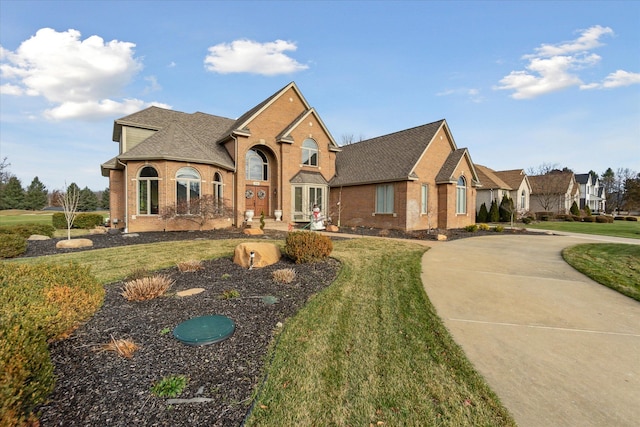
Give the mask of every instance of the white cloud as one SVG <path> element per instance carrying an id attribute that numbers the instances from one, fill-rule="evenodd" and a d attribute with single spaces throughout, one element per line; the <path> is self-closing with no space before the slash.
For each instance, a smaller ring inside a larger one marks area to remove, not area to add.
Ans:
<path id="1" fill-rule="evenodd" d="M 116 41 L 105 42 L 101 37 L 94 35 L 82 40 L 80 32 L 72 29 L 62 32 L 58 32 L 50 28 L 42 28 L 29 39 L 23 42 L 14 52 L 3 48 L 1 53 L 0 76 L 9 82 L 2 88 L 15 95 L 41 96 L 55 106 L 45 112 L 45 116 L 52 119 L 90 118 L 130 112 L 133 105 L 145 106 L 144 101 L 136 100 L 113 101 L 112 97 L 120 95 L 133 78 L 142 68 L 141 62 L 133 56 L 135 43 Z"/>
<path id="2" fill-rule="evenodd" d="M 24 94 L 24 92 L 21 87 L 11 84 L 7 83 L 0 86 L 0 94 L 4 95 L 8 95 L 19 96 Z"/>
<path id="3" fill-rule="evenodd" d="M 472 102 L 477 103 L 481 103 L 484 99 L 481 94 L 479 89 L 471 88 L 472 89 L 461 87 L 463 88 L 451 89 L 447 89 L 443 91 L 436 93 L 436 96 L 453 96 L 451 95 L 460 96 L 466 96 Z"/>
<path id="4" fill-rule="evenodd" d="M 502 78 L 494 89 L 515 91 L 511 96 L 515 99 L 528 99 L 574 86 L 578 86 L 582 89 L 609 88 L 637 83 L 637 74 L 620 70 L 611 74 L 601 83 L 595 83 L 585 84 L 577 73 L 581 70 L 593 66 L 601 60 L 600 56 L 589 52 L 591 50 L 601 46 L 600 38 L 606 35 L 613 35 L 613 29 L 597 25 L 582 31 L 579 37 L 575 40 L 554 45 L 545 44 L 535 49 L 533 54 L 524 55 L 522 58 L 529 61 L 526 70 L 514 71 Z"/>
<path id="5" fill-rule="evenodd" d="M 63 103 L 57 107 L 46 110 L 44 114 L 48 119 L 55 120 L 62 120 L 80 117 L 87 119 L 98 119 L 106 116 L 121 115 L 128 115 L 153 105 L 164 108 L 172 108 L 168 105 L 159 103 L 148 103 L 138 99 L 126 99 L 121 102 L 115 101 L 108 99 L 97 101 L 71 102 Z"/>
<path id="6" fill-rule="evenodd" d="M 251 73 L 265 75 L 287 74 L 307 69 L 308 66 L 299 63 L 285 54 L 286 51 L 295 51 L 297 47 L 295 43 L 279 40 L 274 42 L 260 43 L 250 40 L 235 40 L 229 44 L 223 43 L 210 47 L 204 62 L 207 70 L 221 74 L 236 73 Z"/>

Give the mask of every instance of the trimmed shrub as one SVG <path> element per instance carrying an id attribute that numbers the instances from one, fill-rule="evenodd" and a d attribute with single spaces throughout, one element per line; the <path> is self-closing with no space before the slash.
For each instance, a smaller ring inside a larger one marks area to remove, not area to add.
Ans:
<path id="1" fill-rule="evenodd" d="M 525 224 L 529 224 L 533 221 L 532 218 L 528 217 L 524 217 L 523 216 L 522 221 Z"/>
<path id="2" fill-rule="evenodd" d="M 75 264 L 61 265 L 38 264 L 34 265 L 21 265 L 10 263 L 0 263 L 0 425 L 24 425 L 36 418 L 32 413 L 36 406 L 43 403 L 54 386 L 53 367 L 49 357 L 47 342 L 64 337 L 99 308 L 104 296 L 104 289 L 91 275 L 89 269 Z"/>
<path id="3" fill-rule="evenodd" d="M 23 237 L 18 234 L 10 233 L 5 234 L 0 232 L 0 258 L 12 258 L 21 255 L 26 252 L 27 246 L 27 240 Z"/>
<path id="4" fill-rule="evenodd" d="M 592 216 L 587 216 L 582 218 L 582 220 L 585 222 L 590 222 L 592 223 L 596 221 L 596 217 Z"/>
<path id="5" fill-rule="evenodd" d="M 482 223 L 480 224 L 478 224 L 478 229 L 482 231 L 486 231 L 490 230 L 490 228 L 488 224 Z"/>
<path id="6" fill-rule="evenodd" d="M 27 238 L 34 234 L 43 235 L 50 237 L 53 237 L 55 230 L 53 226 L 46 224 L 19 224 L 21 225 L 4 226 L 0 227 L 0 233 L 5 234 L 13 233 L 21 236 Z"/>
<path id="7" fill-rule="evenodd" d="M 72 224 L 72 228 L 87 229 L 92 229 L 96 227 L 104 224 L 104 219 L 101 214 L 91 213 L 77 213 Z M 64 213 L 60 212 L 57 212 L 52 215 L 52 225 L 57 229 L 67 229 L 67 222 Z"/>
<path id="8" fill-rule="evenodd" d="M 464 228 L 465 231 L 470 232 L 476 232 L 478 229 L 478 225 L 476 224 L 472 224 L 465 227 Z"/>
<path id="9" fill-rule="evenodd" d="M 584 211 L 586 216 L 590 216 L 592 215 L 591 208 L 590 210 L 589 206 L 585 206 Z"/>
<path id="10" fill-rule="evenodd" d="M 502 232 L 504 231 L 504 227 L 501 225 L 497 225 L 494 229 L 495 232 Z"/>
<path id="11" fill-rule="evenodd" d="M 540 221 L 548 221 L 549 219 L 553 219 L 554 215 L 553 212 L 548 212 L 542 211 L 540 212 L 536 212 L 535 214 L 535 218 Z"/>
<path id="12" fill-rule="evenodd" d="M 101 214 L 91 213 L 80 213 L 75 216 L 73 224 L 73 228 L 86 229 L 92 229 L 96 227 L 104 224 L 104 219 Z"/>
<path id="13" fill-rule="evenodd" d="M 52 226 L 56 229 L 67 229 L 67 222 L 64 213 L 60 212 L 55 212 L 52 216 Z"/>
<path id="14" fill-rule="evenodd" d="M 625 217 L 623 216 L 616 216 L 612 219 L 617 220 L 625 220 Z"/>
<path id="15" fill-rule="evenodd" d="M 572 215 L 570 216 L 573 221 L 579 222 L 583 219 L 578 215 Z"/>
<path id="16" fill-rule="evenodd" d="M 613 218 L 608 216 L 603 215 L 599 215 L 595 217 L 597 223 L 613 223 Z"/>
<path id="17" fill-rule="evenodd" d="M 638 218 L 633 216 L 627 216 L 626 218 L 625 216 L 625 221 L 636 221 L 637 223 L 638 219 Z"/>
<path id="18" fill-rule="evenodd" d="M 317 262 L 325 260 L 331 253 L 333 249 L 333 245 L 330 238 L 318 233 L 307 231 L 290 232 L 287 236 L 283 253 L 297 264 Z"/>

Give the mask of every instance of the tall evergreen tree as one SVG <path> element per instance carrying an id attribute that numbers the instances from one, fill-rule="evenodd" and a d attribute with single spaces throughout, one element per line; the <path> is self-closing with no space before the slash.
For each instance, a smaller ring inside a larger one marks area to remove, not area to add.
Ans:
<path id="1" fill-rule="evenodd" d="M 25 193 L 20 180 L 16 176 L 11 176 L 3 187 L 0 199 L 0 209 L 23 209 L 24 203 Z"/>
<path id="2" fill-rule="evenodd" d="M 514 204 L 512 199 L 505 193 L 500 204 L 499 209 L 499 217 L 501 222 L 511 222 L 511 215 L 514 214 Z"/>
<path id="3" fill-rule="evenodd" d="M 78 211 L 83 212 L 95 211 L 98 206 L 98 199 L 94 192 L 87 187 L 83 188 L 85 189 L 80 190 L 79 194 L 78 207 Z"/>
<path id="4" fill-rule="evenodd" d="M 101 201 L 100 206 L 101 209 L 108 210 L 110 209 L 110 189 L 108 186 L 102 193 Z"/>
<path id="5" fill-rule="evenodd" d="M 47 201 L 48 193 L 44 184 L 40 181 L 37 175 L 32 181 L 26 191 L 24 201 L 24 208 L 31 210 L 39 210 L 43 208 L 47 205 Z"/>
<path id="6" fill-rule="evenodd" d="M 476 222 L 481 223 L 486 223 L 488 220 L 488 216 L 489 214 L 485 203 L 482 203 L 477 216 Z"/>

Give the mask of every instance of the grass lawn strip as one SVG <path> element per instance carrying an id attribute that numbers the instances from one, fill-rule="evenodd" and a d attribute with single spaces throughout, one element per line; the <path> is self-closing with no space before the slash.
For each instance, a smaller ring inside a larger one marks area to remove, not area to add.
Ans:
<path id="1" fill-rule="evenodd" d="M 268 370 L 268 378 L 247 425 L 362 425 L 382 423 L 389 425 L 500 425 L 516 425 L 509 414 L 450 337 L 424 292 L 420 276 L 421 258 L 426 248 L 410 243 L 371 239 L 356 239 L 351 241 L 336 242 L 333 255 L 343 262 L 343 268 L 335 283 L 316 297 L 294 318 L 288 321 L 273 354 L 273 361 Z"/>
<path id="2" fill-rule="evenodd" d="M 577 270 L 599 283 L 604 285 L 640 302 L 640 245 L 614 244 L 582 244 L 564 249 L 562 253 L 564 260 Z"/>
<path id="3" fill-rule="evenodd" d="M 555 221 L 547 221 L 526 225 L 527 228 L 549 230 L 563 232 L 570 232 L 587 234 L 629 238 L 640 239 L 640 222 L 630 221 L 615 221 L 612 223 L 597 223 L 577 222 Z"/>

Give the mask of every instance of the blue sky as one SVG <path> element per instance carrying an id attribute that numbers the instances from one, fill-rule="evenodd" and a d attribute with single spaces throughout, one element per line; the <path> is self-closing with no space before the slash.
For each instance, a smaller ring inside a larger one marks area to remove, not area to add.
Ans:
<path id="1" fill-rule="evenodd" d="M 295 81 L 308 101 L 316 109 L 339 144 L 347 134 L 356 139 L 371 138 L 446 118 L 458 147 L 468 147 L 473 161 L 497 170 L 537 167 L 544 163 L 568 167 L 579 173 L 621 168 L 640 170 L 640 1 L 443 2 L 344 2 L 82 1 L 26 1 L 0 0 L 0 158 L 9 157 L 10 169 L 27 187 L 35 175 L 51 190 L 64 188 L 65 182 L 102 191 L 109 183 L 100 174 L 100 164 L 117 155 L 118 145 L 111 141 L 114 120 L 153 104 L 189 113 L 199 111 L 235 119 L 291 81 Z"/>

